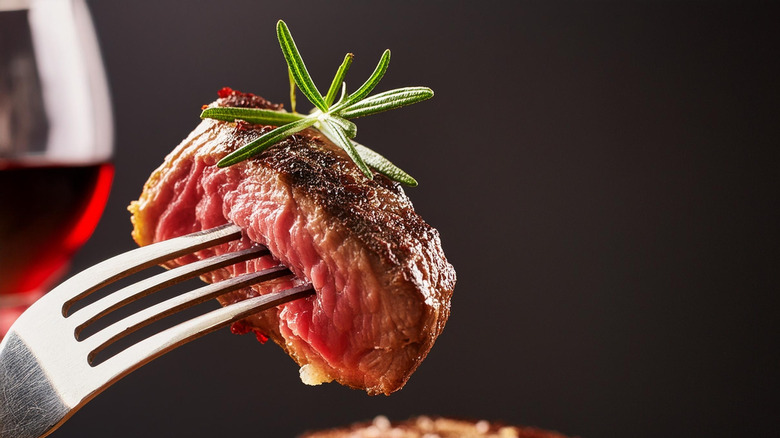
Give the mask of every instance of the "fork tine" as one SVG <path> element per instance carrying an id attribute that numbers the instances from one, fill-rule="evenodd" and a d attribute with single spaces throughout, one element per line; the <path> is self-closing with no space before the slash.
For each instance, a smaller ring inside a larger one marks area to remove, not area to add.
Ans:
<path id="1" fill-rule="evenodd" d="M 69 309 L 72 304 L 102 287 L 126 276 L 152 266 L 157 265 L 195 251 L 240 238 L 242 234 L 241 228 L 231 224 L 226 224 L 215 228 L 171 239 L 129 251 L 104 261 L 85 270 L 75 275 L 46 295 L 54 295 L 73 296 L 63 304 L 62 314 L 67 315 Z M 83 284 L 91 284 L 91 287 L 84 289 Z"/>
<path id="2" fill-rule="evenodd" d="M 306 297 L 315 293 L 313 286 L 309 283 L 283 291 L 251 298 L 214 310 L 179 324 L 143 340 L 131 346 L 119 353 L 107 359 L 93 368 L 103 380 L 105 387 L 120 379 L 131 372 L 160 356 L 184 344 L 220 328 L 251 315 L 293 300 Z"/>
<path id="3" fill-rule="evenodd" d="M 68 322 L 74 327 L 74 332 L 77 337 L 82 330 L 103 316 L 129 303 L 167 287 L 210 271 L 240 262 L 270 254 L 269 250 L 262 246 L 255 246 L 245 250 L 227 253 L 174 268 L 132 284 L 108 295 L 99 300 L 73 312 L 68 317 Z"/>
<path id="4" fill-rule="evenodd" d="M 232 291 L 283 276 L 292 274 L 289 269 L 281 265 L 275 267 L 235 277 L 222 281 L 210 284 L 174 297 L 139 311 L 122 319 L 99 331 L 82 342 L 83 346 L 91 351 L 87 358 L 91 363 L 95 355 L 108 346 L 127 335 L 141 328 L 176 312 Z"/>
<path id="5" fill-rule="evenodd" d="M 83 341 L 77 340 L 73 331 L 99 316 L 153 290 L 166 286 L 184 276 L 195 276 L 209 265 L 209 270 L 261 255 L 260 249 L 195 263 L 195 267 L 153 277 L 140 288 L 121 292 L 117 297 L 98 300 L 67 316 L 71 305 L 104 286 L 133 273 L 202 249 L 241 238 L 242 230 L 233 224 L 219 227 L 138 248 L 102 262 L 73 276 L 33 303 L 14 323 L 7 334 L 0 342 L 0 436 L 30 437 L 45 436 L 57 428 L 85 404 L 115 382 L 139 367 L 175 348 L 240 319 L 286 302 L 315 294 L 310 284 L 242 301 L 204 314 L 157 333 L 125 349 L 93 367 L 88 358 L 95 354 L 90 348 L 99 348 L 152 321 L 199 302 L 274 276 L 291 274 L 286 267 L 280 266 L 268 272 L 260 272 L 217 283 L 160 303 L 101 331 Z"/>

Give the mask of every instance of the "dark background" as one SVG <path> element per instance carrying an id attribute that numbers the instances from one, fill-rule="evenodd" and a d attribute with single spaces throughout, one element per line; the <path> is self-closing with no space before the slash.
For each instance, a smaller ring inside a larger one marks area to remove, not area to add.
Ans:
<path id="1" fill-rule="evenodd" d="M 116 436 L 294 436 L 306 430 L 342 425 L 384 414 L 395 420 L 426 414 L 496 420 L 541 427 L 579 436 L 768 436 L 776 433 L 777 349 L 776 307 L 778 251 L 778 136 L 777 15 L 759 4 L 699 2 L 336 2 L 180 1 L 90 2 L 112 90 L 116 123 L 116 181 L 103 221 L 73 264 L 76 270 L 133 246 L 126 204 L 138 196 L 146 177 L 197 123 L 201 105 L 214 100 L 219 87 L 228 86 L 288 103 L 288 80 L 274 32 L 275 20 L 285 18 L 319 87 L 326 88 L 345 52 L 357 53 L 347 80 L 352 90 L 369 75 L 384 48 L 393 49 L 391 68 L 377 91 L 408 85 L 428 85 L 436 91 L 436 98 L 413 107 L 360 120 L 358 140 L 381 152 L 421 181 L 409 193 L 419 213 L 441 232 L 445 252 L 459 274 L 450 321 L 433 350 L 403 390 L 390 396 L 373 397 L 333 384 L 310 388 L 299 382 L 296 365 L 277 347 L 223 330 L 181 348 L 130 375 L 88 404 L 53 436 L 57 437 Z"/>

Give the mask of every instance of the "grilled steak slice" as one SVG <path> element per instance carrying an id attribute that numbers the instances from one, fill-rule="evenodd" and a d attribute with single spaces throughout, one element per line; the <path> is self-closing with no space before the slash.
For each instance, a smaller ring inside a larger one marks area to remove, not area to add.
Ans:
<path id="1" fill-rule="evenodd" d="M 203 277 L 209 282 L 283 263 L 296 275 L 220 297 L 222 305 L 310 281 L 316 287 L 316 296 L 292 302 L 246 319 L 233 326 L 236 332 L 256 331 L 259 338 L 270 337 L 300 365 L 302 381 L 313 385 L 331 380 L 375 394 L 388 394 L 401 388 L 431 348 L 449 316 L 450 302 L 456 274 L 442 252 L 438 232 L 417 215 L 400 186 L 379 174 L 369 181 L 342 150 L 314 131 L 304 131 L 253 158 L 222 170 L 214 164 L 227 154 L 273 128 L 265 126 L 204 120 L 166 159 L 150 177 L 139 200 L 131 204 L 134 240 L 143 245 L 231 222 L 246 230 L 243 240 L 198 253 L 198 258 L 236 250 L 255 244 L 266 245 L 277 259 L 266 257 L 227 268 Z M 222 89 L 219 100 L 212 105 L 276 108 L 260 97 Z M 193 255 L 176 260 L 176 264 L 188 263 L 196 259 Z"/>
<path id="2" fill-rule="evenodd" d="M 447 418 L 422 416 L 399 422 L 390 422 L 385 416 L 378 416 L 372 422 L 357 423 L 347 427 L 306 433 L 300 438 L 425 438 L 431 437 L 446 438 L 475 438 L 480 437 L 491 438 L 567 438 L 560 434 L 535 428 L 518 426 L 512 426 L 484 421 L 471 421 Z"/>

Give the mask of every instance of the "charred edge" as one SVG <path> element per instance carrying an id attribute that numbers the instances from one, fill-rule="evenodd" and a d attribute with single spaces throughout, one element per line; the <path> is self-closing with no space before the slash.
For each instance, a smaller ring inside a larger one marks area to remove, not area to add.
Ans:
<path id="1" fill-rule="evenodd" d="M 275 110 L 279 110 L 283 109 L 283 104 L 275 104 L 267 100 L 260 96 L 250 93 L 244 93 L 224 86 L 218 93 L 219 98 L 218 105 L 224 107 L 230 107 L 253 108 Z"/>

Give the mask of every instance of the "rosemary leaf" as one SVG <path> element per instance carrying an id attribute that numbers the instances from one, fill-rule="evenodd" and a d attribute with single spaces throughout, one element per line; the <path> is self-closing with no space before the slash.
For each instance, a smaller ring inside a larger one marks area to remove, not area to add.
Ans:
<path id="1" fill-rule="evenodd" d="M 346 98 L 347 94 L 346 87 L 346 83 L 342 82 L 341 92 L 340 97 L 336 104 L 335 103 L 335 107 L 341 107 L 342 101 L 343 103 Z"/>
<path id="2" fill-rule="evenodd" d="M 230 122 L 237 120 L 243 120 L 250 123 L 277 126 L 303 119 L 302 115 L 280 111 L 251 108 L 225 107 L 206 108 L 201 114 L 202 119 L 207 118 Z"/>
<path id="3" fill-rule="evenodd" d="M 342 63 L 336 73 L 325 98 L 325 103 L 327 107 L 330 107 L 333 103 L 339 90 L 341 89 L 346 74 L 352 62 L 354 55 L 351 53 L 347 53 Z"/>
<path id="4" fill-rule="evenodd" d="M 347 98 L 341 105 L 339 109 L 345 107 L 362 99 L 368 95 L 383 77 L 389 65 L 390 57 L 390 49 L 384 51 L 377 66 L 372 74 L 360 88 L 350 95 Z"/>
<path id="5" fill-rule="evenodd" d="M 343 118 L 335 116 L 330 116 L 329 120 L 338 125 L 344 132 L 347 137 L 351 139 L 355 137 L 357 133 L 357 126 L 352 122 Z"/>
<path id="6" fill-rule="evenodd" d="M 375 169 L 380 173 L 395 181 L 411 187 L 416 187 L 418 184 L 417 180 L 396 166 L 384 157 L 376 152 L 358 143 L 353 141 L 353 145 L 360 155 L 363 160 L 371 167 Z"/>
<path id="7" fill-rule="evenodd" d="M 296 83 L 303 94 L 319 109 L 324 112 L 328 110 L 322 95 L 313 82 L 292 37 L 288 27 L 284 21 L 279 20 L 277 24 L 277 36 L 286 61 Z"/>
<path id="8" fill-rule="evenodd" d="M 262 135 L 255 140 L 247 144 L 223 158 L 217 164 L 218 167 L 226 167 L 245 160 L 255 155 L 260 153 L 269 147 L 294 134 L 314 124 L 316 120 L 312 118 L 303 118 L 272 130 Z"/>
<path id="9" fill-rule="evenodd" d="M 349 156 L 368 179 L 373 179 L 373 175 L 372 173 L 355 148 L 353 144 L 343 131 L 339 125 L 333 122 L 331 118 L 325 118 L 320 125 L 320 130 L 331 140 L 337 145 L 346 151 Z"/>
<path id="10" fill-rule="evenodd" d="M 288 66 L 289 91 L 290 97 L 290 110 L 292 113 L 296 113 L 296 86 L 294 78 L 292 72 Z"/>
<path id="11" fill-rule="evenodd" d="M 430 88 L 424 87 L 407 87 L 383 92 L 367 98 L 346 107 L 338 113 L 340 116 L 347 119 L 355 118 L 373 114 L 409 105 L 431 98 L 434 93 Z"/>

